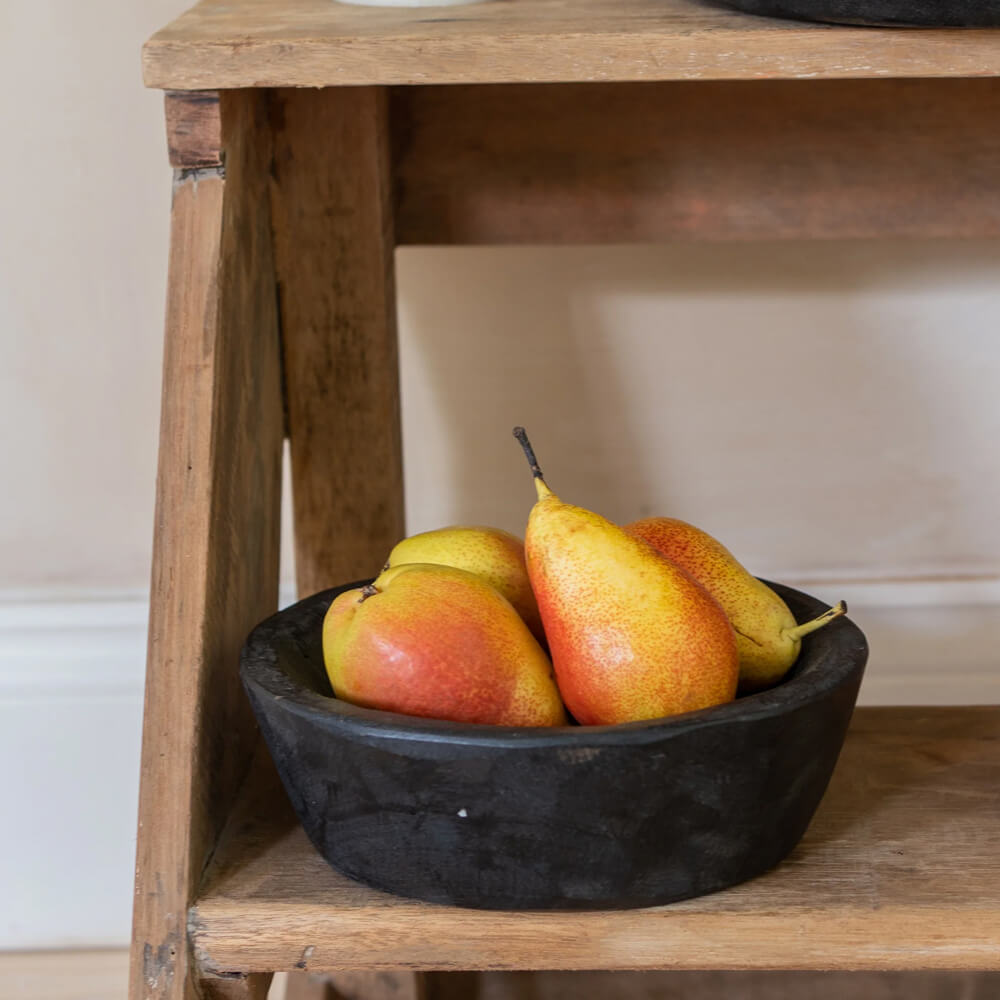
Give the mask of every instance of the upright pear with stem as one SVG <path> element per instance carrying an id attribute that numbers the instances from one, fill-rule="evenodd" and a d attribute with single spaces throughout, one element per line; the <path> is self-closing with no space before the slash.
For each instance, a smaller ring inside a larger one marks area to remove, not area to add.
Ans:
<path id="1" fill-rule="evenodd" d="M 651 517 L 627 525 L 624 530 L 635 538 L 643 540 L 689 573 L 713 595 L 727 613 L 736 632 L 740 659 L 740 689 L 749 692 L 775 684 L 787 673 L 799 655 L 803 638 L 846 613 L 847 605 L 841 602 L 815 619 L 800 625 L 785 603 L 775 591 L 749 573 L 727 549 L 711 535 L 688 523 L 675 518 Z"/>
<path id="2" fill-rule="evenodd" d="M 662 717 L 730 702 L 736 694 L 738 659 L 734 630 L 720 605 L 694 579 L 643 542 L 594 512 L 564 502 L 547 486 L 523 428 L 513 431 L 522 445 L 533 472 L 538 499 L 530 514 L 525 542 L 527 568 L 547 636 L 559 690 L 570 712 L 581 724 L 614 724 Z"/>

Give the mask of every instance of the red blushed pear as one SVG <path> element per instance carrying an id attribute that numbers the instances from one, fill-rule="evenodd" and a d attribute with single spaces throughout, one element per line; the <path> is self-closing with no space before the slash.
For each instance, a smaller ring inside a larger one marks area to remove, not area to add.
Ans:
<path id="1" fill-rule="evenodd" d="M 779 682 L 799 657 L 802 638 L 846 613 L 846 604 L 841 602 L 812 621 L 799 625 L 787 606 L 777 593 L 749 573 L 724 546 L 709 534 L 684 521 L 663 517 L 652 517 L 627 525 L 624 530 L 634 537 L 645 541 L 667 558 L 685 570 L 707 589 L 726 611 L 736 632 L 740 659 L 740 689 L 749 693 Z"/>
<path id="2" fill-rule="evenodd" d="M 538 499 L 530 514 L 526 537 L 526 563 L 548 640 L 560 692 L 569 711 L 581 724 L 615 724 L 662 717 L 726 703 L 735 697 L 738 675 L 738 658 L 734 630 L 720 605 L 691 577 L 647 545 L 596 513 L 564 502 L 547 487 L 522 427 L 515 430 L 533 470 Z"/>
<path id="3" fill-rule="evenodd" d="M 437 565 L 407 564 L 384 571 L 371 585 L 339 595 L 330 606 L 323 625 L 324 661 L 334 692 L 340 699 L 365 707 L 423 717 L 469 723 L 535 727 L 566 724 L 567 719 L 553 676 L 549 659 L 511 604 L 483 579 L 461 569 Z"/>

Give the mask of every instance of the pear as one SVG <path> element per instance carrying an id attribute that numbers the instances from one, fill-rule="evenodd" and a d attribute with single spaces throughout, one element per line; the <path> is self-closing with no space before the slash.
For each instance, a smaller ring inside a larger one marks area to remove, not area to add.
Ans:
<path id="1" fill-rule="evenodd" d="M 336 697 L 357 705 L 404 714 L 459 722 L 532 727 L 561 725 L 567 722 L 549 659 L 511 604 L 483 579 L 461 569 L 427 564 L 407 564 L 384 571 L 373 584 L 343 593 L 332 602 L 323 622 L 324 662 Z"/>
<path id="2" fill-rule="evenodd" d="M 497 528 L 454 526 L 409 536 L 397 544 L 390 553 L 385 569 L 409 563 L 439 564 L 466 570 L 484 579 L 496 589 L 513 605 L 540 643 L 546 643 L 537 606 L 526 571 L 523 542 L 514 535 Z"/>
<path id="3" fill-rule="evenodd" d="M 727 613 L 736 632 L 740 659 L 740 689 L 749 693 L 777 683 L 787 673 L 799 655 L 802 638 L 846 613 L 848 607 L 842 602 L 810 622 L 800 625 L 779 595 L 748 572 L 726 548 L 711 535 L 684 521 L 663 517 L 653 517 L 634 522 L 624 528 L 629 534 L 650 544 L 659 552 L 685 570 L 712 594 Z"/>
<path id="4" fill-rule="evenodd" d="M 514 429 L 532 467 L 538 498 L 530 514 L 525 542 L 527 568 L 547 636 L 559 689 L 569 711 L 582 724 L 615 724 L 662 717 L 730 702 L 736 696 L 738 660 L 734 631 L 721 607 L 696 581 L 649 546 L 596 513 L 564 502 L 547 487 L 523 428 Z"/>

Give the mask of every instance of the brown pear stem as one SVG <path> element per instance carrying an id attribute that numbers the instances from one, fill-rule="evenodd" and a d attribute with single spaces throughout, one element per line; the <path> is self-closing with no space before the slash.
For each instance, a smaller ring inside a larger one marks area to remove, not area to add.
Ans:
<path id="1" fill-rule="evenodd" d="M 798 640 L 815 631 L 822 628 L 831 622 L 847 613 L 847 603 L 841 600 L 837 605 L 831 608 L 815 619 L 811 621 L 783 631 L 784 636 L 793 640 Z"/>
<path id="2" fill-rule="evenodd" d="M 539 466 L 533 449 L 524 428 L 519 426 L 513 429 L 513 434 L 520 444 L 530 465 L 533 475 L 535 479 L 544 480 L 543 474 Z"/>
<path id="3" fill-rule="evenodd" d="M 369 598 L 378 594 L 379 592 L 373 584 L 367 584 L 361 590 L 361 596 L 359 599 L 358 604 L 362 603 Z"/>

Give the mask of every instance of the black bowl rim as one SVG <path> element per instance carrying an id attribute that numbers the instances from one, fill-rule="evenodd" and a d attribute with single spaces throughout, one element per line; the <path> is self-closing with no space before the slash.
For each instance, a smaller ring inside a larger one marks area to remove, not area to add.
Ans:
<path id="1" fill-rule="evenodd" d="M 865 669 L 869 647 L 862 631 L 846 616 L 804 640 L 800 657 L 789 676 L 774 687 L 722 705 L 666 717 L 616 725 L 541 727 L 508 727 L 436 720 L 360 707 L 300 685 L 278 667 L 276 641 L 290 618 L 318 612 L 318 605 L 328 606 L 338 594 L 372 582 L 367 579 L 322 591 L 285 608 L 258 625 L 249 636 L 241 653 L 240 672 L 245 685 L 281 702 L 285 710 L 307 718 L 323 717 L 324 724 L 359 738 L 392 741 L 423 742 L 487 748 L 577 748 L 646 744 L 705 727 L 748 722 L 791 712 L 819 700 Z M 811 618 L 830 606 L 803 592 L 765 580 L 781 597 L 810 605 Z"/>

